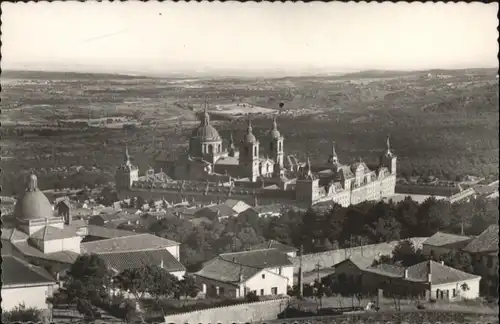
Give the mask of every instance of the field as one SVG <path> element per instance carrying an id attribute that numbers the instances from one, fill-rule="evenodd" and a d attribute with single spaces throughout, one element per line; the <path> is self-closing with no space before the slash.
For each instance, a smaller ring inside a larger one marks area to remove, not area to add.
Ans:
<path id="1" fill-rule="evenodd" d="M 285 151 L 302 159 L 309 153 L 313 162 L 325 162 L 331 149 L 331 142 L 335 140 L 340 162 L 349 163 L 362 157 L 366 162 L 373 163 L 384 148 L 386 135 L 391 134 L 391 146 L 398 156 L 398 172 L 400 176 L 431 174 L 452 180 L 469 174 L 493 178 L 498 177 L 499 134 L 498 83 L 495 69 L 410 72 L 372 71 L 339 76 L 294 77 L 274 79 L 196 78 L 159 78 L 113 75 L 43 72 L 22 72 L 6 71 L 2 72 L 1 117 L 3 142 L 1 157 L 3 173 L 2 184 L 4 196 L 22 191 L 25 174 L 33 169 L 41 176 L 40 185 L 45 188 L 107 182 L 111 180 L 117 164 L 123 159 L 124 147 L 127 141 L 134 162 L 143 170 L 153 163 L 158 154 L 174 157 L 184 150 L 205 100 L 209 103 L 209 109 L 214 115 L 229 114 L 236 118 L 214 121 L 214 125 L 226 140 L 232 131 L 237 142 L 244 132 L 247 113 L 253 113 L 254 132 L 261 141 L 272 125 L 270 115 L 277 111 L 279 128 L 285 137 Z M 90 128 L 85 121 L 94 121 Z M 122 127 L 132 123 L 135 127 Z"/>

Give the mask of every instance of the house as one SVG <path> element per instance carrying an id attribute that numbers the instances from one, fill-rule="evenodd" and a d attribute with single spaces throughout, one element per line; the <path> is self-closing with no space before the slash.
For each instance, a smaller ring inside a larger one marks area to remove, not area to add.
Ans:
<path id="1" fill-rule="evenodd" d="M 106 223 L 120 219 L 120 214 L 115 212 L 116 213 L 102 213 L 98 215 L 96 215 L 90 218 L 88 222 L 91 225 L 104 226 Z"/>
<path id="2" fill-rule="evenodd" d="M 215 220 L 216 219 L 220 220 L 232 217 L 236 217 L 238 215 L 233 209 L 228 206 L 224 204 L 218 204 L 220 205 L 216 205 L 202 208 L 199 210 L 195 212 L 194 217 L 197 218 L 201 218 L 205 217 L 211 220 Z"/>
<path id="3" fill-rule="evenodd" d="M 472 239 L 468 245 L 464 247 L 463 251 L 467 253 L 471 256 L 474 272 L 482 276 L 486 279 L 482 283 L 482 291 L 489 294 L 496 295 L 498 294 L 498 275 L 499 265 L 498 261 L 499 243 L 499 225 L 491 225 L 478 236 Z"/>
<path id="4" fill-rule="evenodd" d="M 360 280 L 365 270 L 373 264 L 373 259 L 365 258 L 361 256 L 355 255 L 356 256 L 351 256 L 343 261 L 338 263 L 333 266 L 333 272 L 332 277 L 335 278 L 343 277 L 348 280 Z"/>
<path id="5" fill-rule="evenodd" d="M 466 236 L 451 234 L 441 232 L 437 232 L 422 243 L 422 251 L 425 256 L 438 258 L 447 254 L 453 251 L 458 251 L 464 248 L 473 238 Z"/>
<path id="6" fill-rule="evenodd" d="M 425 261 L 406 268 L 401 266 L 388 264 L 381 264 L 364 269 L 361 279 L 361 286 L 364 291 L 372 293 L 379 289 L 383 289 L 385 295 L 390 295 L 396 293 L 416 296 L 422 298 L 428 298 L 438 300 L 443 300 L 454 301 L 466 299 L 474 299 L 479 297 L 479 291 L 481 276 L 471 274 L 446 266 L 443 262 Z"/>
<path id="7" fill-rule="evenodd" d="M 111 270 L 118 273 L 126 269 L 129 269 L 143 265 L 156 265 L 164 269 L 178 278 L 182 278 L 185 273 L 185 268 L 180 262 L 180 258 L 179 243 L 147 233 L 136 233 L 118 230 L 113 230 L 119 233 L 132 233 L 128 235 L 101 240 L 82 243 L 81 246 L 82 254 L 97 254 L 106 261 Z"/>
<path id="8" fill-rule="evenodd" d="M 494 199 L 499 197 L 499 182 L 498 180 L 488 184 L 474 184 L 472 187 L 478 196 L 481 196 L 486 198 L 487 199 Z"/>
<path id="9" fill-rule="evenodd" d="M 293 265 L 289 260 L 287 255 L 275 249 L 263 249 L 256 250 L 222 254 L 207 262 L 202 269 L 195 274 L 196 281 L 201 287 L 202 292 L 207 296 L 212 297 L 230 297 L 234 298 L 243 297 L 252 292 L 260 296 L 267 295 L 275 295 L 286 294 L 288 287 L 293 285 Z"/>
<path id="10" fill-rule="evenodd" d="M 2 310 L 7 311 L 11 310 L 20 304 L 24 304 L 27 307 L 34 307 L 43 310 L 48 308 L 46 298 L 52 295 L 57 288 L 56 280 L 43 268 L 34 266 L 19 258 L 9 255 L 2 255 L 2 271 L 1 275 L 2 283 L 1 293 L 2 297 L 2 302 L 1 304 Z"/>
<path id="11" fill-rule="evenodd" d="M 223 203 L 226 205 L 236 212 L 238 214 L 239 214 L 245 211 L 250 208 L 252 207 L 243 201 L 232 199 L 228 199 Z"/>
<path id="12" fill-rule="evenodd" d="M 186 272 L 185 268 L 178 259 L 173 256 L 168 250 L 146 250 L 144 251 L 131 251 L 112 253 L 108 253 L 98 254 L 100 258 L 104 260 L 108 266 L 113 272 L 116 275 L 127 269 L 139 268 L 143 266 L 157 266 L 167 271 L 179 279 L 183 278 Z"/>
<path id="13" fill-rule="evenodd" d="M 296 257 L 298 249 L 292 246 L 286 245 L 282 243 L 275 240 L 270 240 L 256 245 L 250 248 L 250 250 L 271 249 L 275 249 L 288 255 L 288 257 Z"/>
<path id="14" fill-rule="evenodd" d="M 259 217 L 281 217 L 282 213 L 282 205 L 278 204 L 273 204 L 271 205 L 261 205 L 252 207 L 241 213 L 241 215 L 250 215 Z"/>

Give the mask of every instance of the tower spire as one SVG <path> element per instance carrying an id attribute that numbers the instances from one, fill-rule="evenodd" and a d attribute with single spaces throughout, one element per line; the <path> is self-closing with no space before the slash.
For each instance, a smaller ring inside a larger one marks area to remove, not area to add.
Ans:
<path id="1" fill-rule="evenodd" d="M 277 118 L 275 115 L 273 118 L 273 130 L 277 130 L 278 129 L 277 126 Z"/>
<path id="2" fill-rule="evenodd" d="M 248 134 L 252 134 L 253 129 L 252 128 L 251 118 L 249 116 L 248 121 L 248 125 L 247 132 Z"/>
<path id="3" fill-rule="evenodd" d="M 125 143 L 125 161 L 127 164 L 130 163 L 130 157 L 128 149 L 128 145 L 129 144 Z"/>
<path id="4" fill-rule="evenodd" d="M 390 152 L 390 135 L 387 135 L 386 142 L 386 147 L 388 152 Z"/>
<path id="5" fill-rule="evenodd" d="M 335 147 L 335 141 L 333 141 L 332 144 L 332 157 L 337 157 L 337 155 Z"/>
<path id="6" fill-rule="evenodd" d="M 205 98 L 204 107 L 204 115 L 203 124 L 205 125 L 209 125 L 210 121 L 210 117 L 208 113 L 208 105 L 206 100 Z"/>

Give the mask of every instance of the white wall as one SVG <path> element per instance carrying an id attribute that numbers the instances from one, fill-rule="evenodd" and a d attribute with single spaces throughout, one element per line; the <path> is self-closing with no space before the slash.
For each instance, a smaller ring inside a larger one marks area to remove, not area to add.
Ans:
<path id="1" fill-rule="evenodd" d="M 293 266 L 288 266 L 286 267 L 268 268 L 266 270 L 271 272 L 282 276 L 287 278 L 288 280 L 288 284 L 289 286 L 293 286 L 293 273 L 294 271 Z M 280 272 L 280 268 L 281 268 L 281 274 Z"/>
<path id="2" fill-rule="evenodd" d="M 262 295 L 261 294 L 261 289 L 263 289 L 263 295 L 271 295 L 272 293 L 271 288 L 275 287 L 278 289 L 277 294 L 287 294 L 288 279 L 273 272 L 265 270 L 262 270 L 252 277 L 248 279 L 245 283 L 245 287 L 247 288 L 247 292 L 255 291 L 258 296 Z"/>
<path id="3" fill-rule="evenodd" d="M 183 279 L 186 272 L 187 271 L 177 271 L 173 272 L 170 272 L 170 274 L 174 275 L 176 277 L 180 280 L 182 280 Z"/>
<path id="4" fill-rule="evenodd" d="M 76 235 L 75 237 L 56 240 L 44 241 L 43 244 L 43 253 L 50 253 L 64 251 L 72 251 L 76 253 L 80 253 L 80 249 L 81 237 Z"/>
<path id="5" fill-rule="evenodd" d="M 443 284 L 439 285 L 431 285 L 431 299 L 441 299 L 436 297 L 436 292 L 438 289 L 442 291 L 449 290 L 449 299 L 451 300 L 470 299 L 474 299 L 479 297 L 479 286 L 480 278 L 475 279 L 467 280 L 454 283 Z M 462 290 L 461 285 L 466 283 L 469 289 L 470 290 L 464 291 Z M 457 295 L 454 299 L 453 297 L 453 289 L 457 290 L 456 291 Z"/>
<path id="6" fill-rule="evenodd" d="M 24 303 L 26 307 L 35 307 L 39 309 L 47 309 L 46 298 L 52 294 L 53 288 L 55 286 L 51 285 L 34 286 L 14 288 L 10 288 L 2 287 L 1 291 L 2 297 L 1 306 L 2 310 L 11 310 L 15 307 L 19 305 L 20 303 Z"/>
<path id="7" fill-rule="evenodd" d="M 177 260 L 180 260 L 180 254 L 179 249 L 180 251 L 180 246 L 178 245 L 174 246 L 168 247 L 165 249 L 172 254 Z"/>

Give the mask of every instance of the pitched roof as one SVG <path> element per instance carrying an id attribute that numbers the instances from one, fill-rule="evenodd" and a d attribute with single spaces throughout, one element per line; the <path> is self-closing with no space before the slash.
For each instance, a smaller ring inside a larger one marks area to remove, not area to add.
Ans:
<path id="1" fill-rule="evenodd" d="M 237 204 L 242 202 L 244 203 L 243 201 L 234 199 L 228 199 L 223 203 L 226 205 L 230 207 L 230 208 L 234 208 Z"/>
<path id="2" fill-rule="evenodd" d="M 87 230 L 87 234 L 86 235 L 112 239 L 110 238 L 124 237 L 136 235 L 139 233 L 123 230 L 110 228 L 101 226 L 93 225 L 88 225 L 86 226 Z"/>
<path id="3" fill-rule="evenodd" d="M 251 247 L 251 250 L 253 250 L 268 249 L 273 248 L 284 253 L 296 252 L 298 249 L 292 246 L 286 245 L 282 243 L 275 240 L 271 240 L 264 242 Z"/>
<path id="4" fill-rule="evenodd" d="M 92 219 L 95 218 L 100 218 L 104 221 L 110 221 L 115 220 L 120 218 L 120 214 L 117 212 L 115 213 L 104 213 L 97 215 L 93 216 Z"/>
<path id="5" fill-rule="evenodd" d="M 396 278 L 401 277 L 403 276 L 405 272 L 405 268 L 401 266 L 397 265 L 387 264 L 377 264 L 379 265 L 369 267 L 365 269 L 365 271 Z"/>
<path id="6" fill-rule="evenodd" d="M 475 275 L 464 272 L 442 264 L 438 262 L 432 261 L 425 261 L 420 263 L 413 266 L 407 268 L 408 274 L 408 279 L 418 281 L 428 282 L 428 274 L 431 273 L 431 284 L 439 284 L 452 283 L 472 279 L 480 278 L 480 276 Z"/>
<path id="7" fill-rule="evenodd" d="M 51 226 L 45 226 L 31 235 L 31 238 L 44 241 L 55 240 L 70 238 L 77 236 L 75 228 L 71 227 L 58 228 Z"/>
<path id="8" fill-rule="evenodd" d="M 263 270 L 259 268 L 246 266 L 233 262 L 224 259 L 219 256 L 206 263 L 204 267 L 199 271 L 195 274 L 202 277 L 212 279 L 217 281 L 235 285 L 240 283 L 240 275 L 242 276 L 243 282 Z"/>
<path id="9" fill-rule="evenodd" d="M 346 261 L 350 261 L 351 262 L 357 267 L 361 270 L 366 269 L 372 265 L 373 263 L 373 259 L 369 259 L 361 256 L 353 255 L 355 256 L 352 256 L 342 262 L 338 263 L 337 265 Z"/>
<path id="10" fill-rule="evenodd" d="M 207 208 L 216 213 L 219 212 L 221 216 L 230 216 L 235 214 L 235 211 L 230 207 L 225 204 L 220 204 L 215 206 L 207 207 Z"/>
<path id="11" fill-rule="evenodd" d="M 264 249 L 226 253 L 219 255 L 219 257 L 223 259 L 240 265 L 259 268 L 261 269 L 282 266 L 291 266 L 293 265 L 286 254 L 276 249 L 272 248 L 273 249 Z"/>
<path id="12" fill-rule="evenodd" d="M 181 271 L 185 271 L 185 267 L 169 252 L 166 250 L 157 250 L 153 251 L 137 251 L 113 253 L 99 254 L 100 257 L 105 261 L 108 266 L 118 272 L 121 272 L 127 269 L 132 269 L 139 268 L 142 266 L 151 266 L 155 265 L 160 267 L 163 262 L 163 268 L 169 272 Z"/>
<path id="13" fill-rule="evenodd" d="M 54 284 L 56 283 L 53 277 L 43 268 L 32 265 L 27 262 L 13 256 L 7 255 L 3 256 L 2 265 L 2 273 L 1 278 L 4 286 L 15 285 L 24 285 L 50 283 Z"/>
<path id="14" fill-rule="evenodd" d="M 20 242 L 25 241 L 27 240 L 29 236 L 25 233 L 15 228 L 11 228 L 7 229 L 8 228 L 2 228 L 1 234 L 1 238 L 2 240 L 6 240 L 12 242 Z"/>
<path id="15" fill-rule="evenodd" d="M 499 225 L 491 225 L 478 236 L 473 239 L 464 249 L 465 251 L 473 253 L 499 251 Z"/>
<path id="16" fill-rule="evenodd" d="M 98 254 L 137 251 L 152 250 L 164 249 L 168 247 L 180 245 L 179 243 L 147 233 L 101 240 L 83 243 L 81 245 L 82 253 L 94 253 Z"/>
<path id="17" fill-rule="evenodd" d="M 215 164 L 218 165 L 238 165 L 239 163 L 239 162 L 238 158 L 234 157 L 227 156 L 229 157 L 224 157 L 217 160 Z"/>
<path id="18" fill-rule="evenodd" d="M 45 260 L 56 261 L 62 263 L 71 264 L 75 262 L 79 255 L 78 253 L 71 251 L 64 251 L 49 253 L 45 253 L 36 248 L 32 246 L 26 241 L 26 242 L 13 243 L 13 247 L 23 255 L 26 256 L 30 256 Z"/>
<path id="19" fill-rule="evenodd" d="M 437 232 L 422 243 L 425 244 L 434 246 L 439 247 L 443 247 L 447 246 L 452 247 L 462 248 L 468 244 L 472 239 L 471 237 L 452 234 L 445 233 L 441 232 Z"/>
<path id="20" fill-rule="evenodd" d="M 266 213 L 281 212 L 282 208 L 282 205 L 280 204 L 270 204 L 266 205 L 260 205 L 252 207 L 256 212 L 261 213 Z"/>

